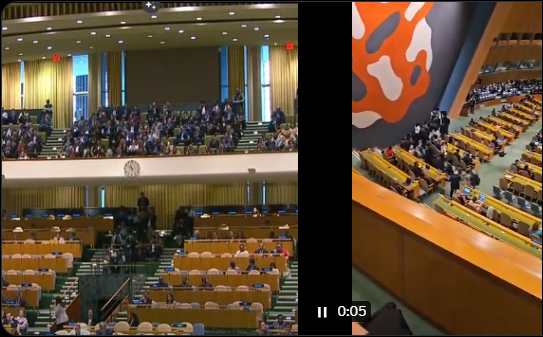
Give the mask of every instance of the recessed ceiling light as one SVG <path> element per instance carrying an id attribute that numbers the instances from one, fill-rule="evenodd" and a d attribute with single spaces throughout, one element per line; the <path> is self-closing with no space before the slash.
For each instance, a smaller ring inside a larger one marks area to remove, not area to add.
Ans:
<path id="1" fill-rule="evenodd" d="M 110 38 L 112 36 L 110 34 L 106 34 L 105 36 L 106 38 Z"/>
<path id="2" fill-rule="evenodd" d="M 46 27 L 46 31 L 47 29 L 48 31 L 52 30 L 52 27 Z"/>
<path id="3" fill-rule="evenodd" d="M 199 21 L 203 20 L 203 18 L 201 17 L 197 17 L 196 20 Z"/>
<path id="4" fill-rule="evenodd" d="M 152 38 L 154 36 L 152 35 L 147 35 L 148 38 Z"/>
<path id="5" fill-rule="evenodd" d="M 6 47 L 3 49 L 7 50 L 10 50 L 10 47 Z"/>
<path id="6" fill-rule="evenodd" d="M 184 32 L 184 30 L 179 30 L 178 33 L 183 34 Z"/>
<path id="7" fill-rule="evenodd" d="M 23 53 L 18 53 L 18 56 L 23 56 Z"/>
<path id="8" fill-rule="evenodd" d="M 38 42 L 38 40 L 33 40 L 33 44 L 37 44 Z"/>
<path id="9" fill-rule="evenodd" d="M 68 57 L 72 57 L 71 56 L 70 52 L 69 54 L 67 54 Z"/>
<path id="10" fill-rule="evenodd" d="M 19 58 L 18 61 L 19 63 L 23 61 Z"/>
<path id="11" fill-rule="evenodd" d="M 160 41 L 160 44 L 165 44 L 167 42 L 163 41 Z"/>
<path id="12" fill-rule="evenodd" d="M 130 26 L 124 26 L 122 27 L 119 28 L 123 30 L 130 29 L 132 28 Z"/>
<path id="13" fill-rule="evenodd" d="M 275 20 L 272 22 L 277 23 L 284 23 L 285 21 L 281 19 L 277 19 L 279 20 Z"/>
<path id="14" fill-rule="evenodd" d="M 91 33 L 90 31 L 90 35 L 96 35 L 96 32 L 92 31 Z"/>
<path id="15" fill-rule="evenodd" d="M 52 46 L 48 46 L 47 49 L 50 50 L 52 49 Z"/>
<path id="16" fill-rule="evenodd" d="M 41 59 L 44 60 L 47 58 L 44 56 L 43 55 Z"/>
<path id="17" fill-rule="evenodd" d="M 89 49 L 93 49 L 95 47 L 91 46 L 90 45 Z"/>
<path id="18" fill-rule="evenodd" d="M 276 42 L 274 42 L 274 46 L 277 46 L 279 44 Z"/>
<path id="19" fill-rule="evenodd" d="M 2 28 L 3 32 L 4 31 L 8 30 L 8 27 L 4 26 Z"/>
<path id="20" fill-rule="evenodd" d="M 77 40 L 76 43 L 79 44 L 82 42 L 79 40 Z"/>
<path id="21" fill-rule="evenodd" d="M 123 25 L 127 23 L 125 21 L 121 21 L 120 24 L 124 24 Z"/>
<path id="22" fill-rule="evenodd" d="M 191 36 L 190 39 L 192 40 L 196 40 L 196 36 Z"/>
<path id="23" fill-rule="evenodd" d="M 246 28 L 247 26 L 247 24 L 241 24 L 242 29 L 243 28 Z"/>
<path id="24" fill-rule="evenodd" d="M 77 20 L 76 22 L 77 24 L 81 24 L 84 22 L 81 20 Z"/>
<path id="25" fill-rule="evenodd" d="M 18 43 L 19 42 L 23 41 L 23 39 L 24 38 L 20 37 L 18 38 L 17 39 Z"/>
<path id="26" fill-rule="evenodd" d="M 125 42 L 123 40 L 119 40 L 118 42 L 119 44 L 123 44 Z"/>
<path id="27" fill-rule="evenodd" d="M 282 17 L 280 15 L 276 15 L 275 17 L 276 19 L 280 19 Z"/>
<path id="28" fill-rule="evenodd" d="M 152 15 L 151 18 L 152 19 L 157 19 L 157 16 L 156 15 Z"/>
<path id="29" fill-rule="evenodd" d="M 233 38 L 232 41 L 236 42 L 239 40 L 237 38 Z"/>
<path id="30" fill-rule="evenodd" d="M 260 28 L 257 26 L 253 28 L 255 32 L 256 31 L 259 31 Z"/>
<path id="31" fill-rule="evenodd" d="M 235 15 L 235 12 L 231 11 L 228 13 L 230 16 Z"/>
<path id="32" fill-rule="evenodd" d="M 228 35 L 228 32 L 224 32 L 226 31 L 222 32 L 222 35 Z"/>
<path id="33" fill-rule="evenodd" d="M 167 26 L 166 27 L 165 25 L 164 30 L 169 31 L 171 30 L 171 27 Z"/>
<path id="34" fill-rule="evenodd" d="M 271 36 L 269 34 L 265 34 L 264 37 L 264 38 L 268 38 Z"/>

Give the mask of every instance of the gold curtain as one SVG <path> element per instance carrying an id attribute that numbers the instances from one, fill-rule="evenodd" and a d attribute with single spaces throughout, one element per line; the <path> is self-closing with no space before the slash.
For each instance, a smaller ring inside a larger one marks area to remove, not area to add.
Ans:
<path id="1" fill-rule="evenodd" d="M 20 63 L 11 63 L 7 64 L 2 64 L 2 106 L 6 109 L 17 109 L 21 107 L 20 94 Z"/>
<path id="2" fill-rule="evenodd" d="M 108 85 L 109 106 L 113 107 L 121 105 L 121 51 L 115 51 L 113 52 L 108 52 Z"/>
<path id="3" fill-rule="evenodd" d="M 298 183 L 268 183 L 266 186 L 267 204 L 298 204 Z"/>
<path id="4" fill-rule="evenodd" d="M 50 99 L 53 109 L 53 126 L 56 128 L 67 128 L 71 126 L 73 121 L 73 83 L 72 60 L 70 56 L 62 59 L 59 63 L 54 63 L 49 60 L 42 60 L 25 62 L 25 78 L 24 101 L 24 107 L 29 109 L 40 108 L 44 105 L 46 100 Z"/>
<path id="5" fill-rule="evenodd" d="M 229 46 L 228 49 L 228 71 L 229 93 L 229 98 L 231 98 L 236 94 L 236 90 L 240 89 L 243 94 L 244 78 L 244 51 L 243 46 Z"/>
<path id="6" fill-rule="evenodd" d="M 228 205 L 243 205 L 245 202 L 244 184 L 207 185 L 203 184 L 157 184 L 153 185 L 129 186 L 131 185 L 106 185 L 106 207 L 136 207 L 140 192 L 144 192 L 149 199 L 151 206 L 155 207 L 158 228 L 169 228 L 174 222 L 175 212 L 179 206 L 187 206 L 198 207 Z"/>
<path id="7" fill-rule="evenodd" d="M 80 208 L 84 206 L 84 186 L 54 186 L 56 187 L 32 188 L 10 189 L 3 190 L 2 193 L 6 193 L 5 199 L 6 205 L 7 212 L 15 212 L 19 215 L 21 215 L 23 209 L 28 208 Z"/>
<path id="8" fill-rule="evenodd" d="M 89 54 L 89 62 L 88 91 L 89 89 L 88 98 L 88 107 L 89 115 L 96 112 L 98 107 L 100 106 L 101 80 L 100 58 L 100 54 L 95 53 L 93 54 Z"/>
<path id="9" fill-rule="evenodd" d="M 249 47 L 248 54 L 248 94 L 249 114 L 249 121 L 262 121 L 261 93 L 260 65 L 261 64 L 260 60 L 261 56 L 260 51 L 260 46 L 253 47 Z"/>
<path id="10" fill-rule="evenodd" d="M 296 96 L 296 91 L 298 87 L 298 49 L 294 47 L 294 50 L 288 51 L 282 47 L 270 47 L 270 66 L 272 111 L 277 107 L 281 107 L 286 115 L 294 115 L 294 100 Z"/>

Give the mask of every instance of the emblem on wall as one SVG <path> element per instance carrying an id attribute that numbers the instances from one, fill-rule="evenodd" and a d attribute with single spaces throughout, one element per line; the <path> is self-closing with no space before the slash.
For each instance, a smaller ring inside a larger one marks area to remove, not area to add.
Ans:
<path id="1" fill-rule="evenodd" d="M 132 177 L 139 176 L 140 174 L 141 169 L 139 164 L 137 161 L 133 160 L 130 160 L 126 162 L 124 166 L 124 175 L 128 177 Z"/>
<path id="2" fill-rule="evenodd" d="M 390 123 L 396 123 L 403 119 L 413 102 L 427 92 L 430 82 L 430 69 L 433 61 L 432 38 L 432 31 L 426 19 L 434 4 L 427 2 L 391 2 L 385 3 L 373 2 L 352 2 L 352 125 L 358 128 L 367 128 L 380 119 Z"/>

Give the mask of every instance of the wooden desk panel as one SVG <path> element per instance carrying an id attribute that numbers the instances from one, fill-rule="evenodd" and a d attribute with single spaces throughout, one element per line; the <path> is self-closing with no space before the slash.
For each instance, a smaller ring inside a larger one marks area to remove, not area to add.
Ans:
<path id="1" fill-rule="evenodd" d="M 393 165 L 387 161 L 379 154 L 369 149 L 360 152 L 360 155 L 365 166 L 372 167 L 384 174 L 392 181 L 398 184 L 408 191 L 410 195 L 413 199 L 417 199 L 420 194 L 420 185 L 417 180 L 413 179 L 409 185 L 406 185 L 406 180 L 411 177 L 405 172 Z"/>
<path id="2" fill-rule="evenodd" d="M 524 186 L 527 185 L 532 186 L 535 190 L 537 192 L 541 195 L 542 187 L 542 183 L 528 178 L 518 174 L 513 173 L 507 170 L 503 177 L 509 181 L 512 182 L 516 182 Z"/>
<path id="3" fill-rule="evenodd" d="M 23 228 L 25 232 L 19 233 L 13 233 L 11 229 L 2 229 L 2 240 L 24 240 L 32 238 L 32 233 L 34 234 L 36 240 L 50 240 L 53 236 L 50 228 L 32 228 L 34 229 Z M 75 228 L 75 233 L 77 237 L 82 243 L 84 245 L 88 245 L 92 247 L 96 246 L 96 233 L 93 227 L 89 227 L 87 228 Z M 69 234 L 65 231 L 61 231 L 60 235 L 64 238 L 68 238 Z"/>
<path id="4" fill-rule="evenodd" d="M 498 133 L 511 140 L 518 136 L 519 134 L 523 132 L 523 128 L 507 121 L 503 119 L 493 116 L 489 116 L 485 119 L 493 124 L 486 123 L 479 120 L 477 121 L 478 125 L 484 126 L 486 128 L 496 133 Z M 505 130 L 501 127 L 505 127 L 509 130 Z"/>
<path id="5" fill-rule="evenodd" d="M 209 238 L 210 233 L 215 233 L 218 239 L 228 239 L 228 232 L 243 233 L 244 238 L 270 238 L 270 232 L 274 232 L 276 238 L 280 232 L 277 226 L 229 226 L 229 231 L 218 230 L 216 227 L 206 226 L 204 227 L 195 227 L 194 230 L 198 230 L 200 234 L 199 237 L 202 238 Z M 298 225 L 289 225 L 290 228 L 288 232 L 294 239 L 298 239 Z"/>
<path id="6" fill-rule="evenodd" d="M 414 155 L 398 146 L 394 146 L 394 151 L 396 156 L 408 164 L 408 165 L 413 166 L 417 163 L 425 166 L 429 166 L 429 174 L 433 181 L 439 183 L 447 180 L 448 177 L 446 173 L 428 164 L 423 160 L 415 156 Z"/>
<path id="7" fill-rule="evenodd" d="M 186 254 L 193 252 L 210 252 L 216 254 L 228 253 L 235 254 L 239 249 L 239 247 L 242 242 L 241 240 L 185 240 L 184 245 L 184 250 Z M 273 251 L 276 247 L 277 243 L 281 243 L 283 248 L 287 250 L 292 256 L 293 250 L 293 244 L 292 240 L 271 240 L 269 241 L 265 241 L 264 244 L 265 249 L 269 252 Z M 252 254 L 255 252 L 259 245 L 260 240 L 257 242 L 247 242 L 243 240 L 247 251 Z"/>
<path id="8" fill-rule="evenodd" d="M 58 273 L 66 273 L 72 267 L 69 259 L 65 256 L 57 256 L 52 259 L 47 259 L 42 256 L 33 256 L 29 259 L 23 258 L 14 258 L 10 255 L 2 255 L 2 269 L 7 270 L 20 270 L 24 271 L 29 269 L 34 270 L 43 268 L 44 269 L 51 269 Z"/>
<path id="9" fill-rule="evenodd" d="M 470 227 L 486 234 L 508 243 L 517 248 L 541 258 L 541 245 L 533 242 L 528 238 L 511 230 L 500 224 L 491 220 L 469 208 L 464 206 L 453 200 L 448 200 L 441 194 L 435 204 L 438 205 L 450 216 L 455 219 L 459 219 Z"/>
<path id="10" fill-rule="evenodd" d="M 207 226 L 218 227 L 224 224 L 231 226 L 257 226 L 261 225 L 282 226 L 287 224 L 291 225 L 298 224 L 298 215 L 268 215 L 256 217 L 248 215 L 220 215 L 212 216 L 209 218 L 195 218 L 194 223 L 194 227 L 203 227 Z"/>
<path id="11" fill-rule="evenodd" d="M 432 210 L 428 207 L 408 200 L 376 184 L 352 171 L 352 195 L 353 199 L 352 230 L 353 264 L 419 314 L 447 332 L 453 334 L 540 334 L 542 329 L 541 318 L 541 281 L 542 267 L 540 259 L 507 244 L 493 239 Z M 505 302 L 509 308 L 506 314 L 502 309 Z"/>
<path id="12" fill-rule="evenodd" d="M 10 284 L 20 285 L 23 283 L 35 283 L 41 286 L 43 291 L 51 291 L 55 289 L 56 273 L 52 270 L 45 272 L 41 272 L 36 270 L 34 275 L 26 274 L 21 271 L 16 271 L 16 273 L 10 272 L 6 272 L 2 269 L 2 274 L 5 278 L 6 281 Z"/>
<path id="13" fill-rule="evenodd" d="M 19 293 L 25 302 L 27 306 L 35 308 L 39 306 L 39 303 L 41 299 L 41 289 L 39 286 L 25 287 L 18 286 L 14 287 L 2 287 L 2 291 L 1 293 L 2 299 L 15 300 L 19 299 Z"/>
<path id="14" fill-rule="evenodd" d="M 256 302 L 263 304 L 265 311 L 271 308 L 271 290 L 250 289 L 247 291 L 238 291 L 234 289 L 230 291 L 202 290 L 197 290 L 177 288 L 150 288 L 147 290 L 151 300 L 158 302 L 166 302 L 167 294 L 172 293 L 176 302 L 183 303 L 199 303 L 203 306 L 208 301 L 214 302 L 220 305 L 225 305 L 233 303 L 237 301 L 242 301 L 252 303 Z"/>
<path id="15" fill-rule="evenodd" d="M 105 232 L 113 230 L 113 219 L 91 218 L 78 218 L 80 219 L 62 220 L 34 219 L 26 220 L 2 220 L 2 229 L 12 229 L 16 227 L 22 227 L 23 229 L 42 228 L 51 228 L 57 225 L 62 230 L 69 228 L 84 228 L 93 227 L 96 231 Z"/>
<path id="16" fill-rule="evenodd" d="M 194 258 L 175 254 L 173 260 L 174 269 L 175 268 L 182 270 L 207 270 L 213 268 L 221 270 L 227 270 L 231 261 L 234 261 L 241 270 L 245 270 L 248 267 L 249 257 L 232 257 L 230 258 L 217 256 L 209 258 L 204 258 L 200 257 Z M 277 269 L 282 273 L 288 270 L 287 259 L 284 255 L 273 255 L 267 254 L 265 255 L 254 255 L 255 261 L 258 268 L 264 268 L 269 267 L 272 262 L 276 265 Z"/>
<path id="17" fill-rule="evenodd" d="M 455 133 L 449 135 L 456 140 L 468 145 L 474 149 L 478 152 L 483 156 L 483 158 L 488 160 L 492 157 L 494 152 L 493 149 L 487 146 L 461 134 Z"/>
<path id="18" fill-rule="evenodd" d="M 82 254 L 82 249 L 80 241 L 68 241 L 64 243 L 58 243 L 51 241 L 38 241 L 35 243 L 24 243 L 24 241 L 2 241 L 2 254 L 8 255 L 12 255 L 17 253 L 21 254 L 44 255 L 56 252 L 65 253 L 71 253 L 74 258 L 81 258 Z"/>
<path id="19" fill-rule="evenodd" d="M 498 116 L 507 120 L 515 123 L 518 125 L 522 126 L 524 130 L 530 125 L 530 122 L 515 116 L 512 114 L 508 112 L 502 112 L 498 114 Z"/>
<path id="20" fill-rule="evenodd" d="M 542 155 L 534 152 L 526 151 L 522 153 L 522 159 L 526 161 L 539 166 L 540 167 L 542 166 L 542 162 L 543 160 Z"/>
<path id="21" fill-rule="evenodd" d="M 491 206 L 497 210 L 501 213 L 505 212 L 513 219 L 527 224 L 531 227 L 535 224 L 541 225 L 542 220 L 530 214 L 510 205 L 499 200 L 491 196 L 492 195 L 485 194 L 484 200 L 484 204 Z M 469 196 L 473 196 L 479 199 L 481 192 L 478 190 L 472 190 Z"/>
<path id="22" fill-rule="evenodd" d="M 250 275 L 246 273 L 233 275 L 227 275 L 222 271 L 219 275 L 207 275 L 209 282 L 213 285 L 224 285 L 234 287 L 241 285 L 249 286 L 250 287 L 258 283 L 267 284 L 271 286 L 271 291 L 275 293 L 279 291 L 280 274 L 266 273 L 262 273 L 258 275 Z M 179 272 L 168 272 L 166 273 L 160 273 L 166 283 L 172 286 L 178 286 L 182 284 L 183 278 L 182 274 Z M 201 276 L 193 277 L 189 276 L 188 283 L 194 285 L 201 285 Z"/>
<path id="23" fill-rule="evenodd" d="M 156 323 L 165 323 L 172 324 L 178 322 L 199 322 L 210 328 L 250 329 L 256 329 L 259 320 L 262 314 L 255 311 L 235 310 L 231 310 L 221 309 L 217 310 L 165 308 L 151 308 L 147 306 L 143 306 L 129 305 L 128 310 L 130 315 L 136 315 L 141 323 L 145 321 Z"/>
<path id="24" fill-rule="evenodd" d="M 511 109 L 510 112 L 514 115 L 518 117 L 528 121 L 532 123 L 537 120 L 538 120 L 538 117 L 528 113 L 515 109 Z"/>

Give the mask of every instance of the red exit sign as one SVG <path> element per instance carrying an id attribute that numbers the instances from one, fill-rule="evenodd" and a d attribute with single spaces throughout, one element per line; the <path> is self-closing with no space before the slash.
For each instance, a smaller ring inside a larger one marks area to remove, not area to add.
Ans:
<path id="1" fill-rule="evenodd" d="M 59 63 L 61 60 L 61 55 L 57 53 L 54 53 L 52 56 L 52 61 L 55 63 Z"/>
<path id="2" fill-rule="evenodd" d="M 288 51 L 290 51 L 294 49 L 294 43 L 289 41 L 289 43 L 288 41 L 285 45 L 285 49 Z"/>

